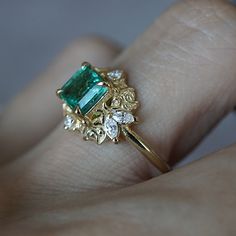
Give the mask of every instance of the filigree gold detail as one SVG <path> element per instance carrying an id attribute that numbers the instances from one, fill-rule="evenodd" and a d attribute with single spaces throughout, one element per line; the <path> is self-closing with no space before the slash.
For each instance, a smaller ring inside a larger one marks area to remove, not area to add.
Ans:
<path id="1" fill-rule="evenodd" d="M 137 109 L 138 105 L 138 103 L 135 99 L 135 93 L 133 88 L 127 87 L 122 89 L 118 91 L 118 93 L 114 95 L 113 100 L 112 98 L 111 106 L 115 108 L 121 108 L 125 110 L 131 111 Z"/>
<path id="2" fill-rule="evenodd" d="M 65 104 L 63 104 L 64 116 L 70 115 L 75 121 L 69 130 L 76 131 L 82 133 L 85 140 L 92 140 L 99 144 L 103 143 L 107 139 L 112 139 L 116 143 L 119 141 L 118 136 L 121 132 L 121 126 L 127 126 L 136 121 L 136 117 L 132 116 L 132 112 L 137 109 L 138 105 L 138 101 L 136 101 L 135 90 L 127 85 L 126 80 L 127 75 L 122 70 L 122 76 L 118 79 L 112 79 L 108 77 L 108 73 L 113 72 L 110 70 L 106 70 L 98 68 L 95 68 L 96 71 L 101 71 L 105 81 L 105 84 L 109 86 L 109 95 L 100 101 L 95 107 L 89 114 L 85 116 L 81 116 L 78 112 L 73 111 Z M 124 115 L 125 117 L 124 122 L 117 122 L 117 115 Z M 105 127 L 105 123 L 109 126 L 109 119 L 111 127 Z M 115 120 L 111 117 L 116 113 Z M 119 131 L 115 130 L 118 126 Z M 112 129 L 114 129 L 114 133 Z"/>

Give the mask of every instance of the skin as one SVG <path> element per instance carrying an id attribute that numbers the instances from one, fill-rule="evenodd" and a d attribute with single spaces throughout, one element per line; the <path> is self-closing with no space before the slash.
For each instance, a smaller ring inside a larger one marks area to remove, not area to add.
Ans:
<path id="1" fill-rule="evenodd" d="M 236 215 L 236 144 L 184 167 L 175 170 L 159 177 L 143 156 L 124 141 L 117 145 L 109 143 L 98 146 L 90 142 L 84 142 L 79 136 L 63 130 L 61 122 L 61 106 L 55 95 L 55 90 L 61 86 L 82 61 L 88 61 L 97 66 L 111 66 L 124 68 L 129 73 L 129 84 L 136 89 L 141 106 L 137 113 L 142 123 L 133 128 L 149 143 L 172 165 L 186 156 L 202 139 L 236 104 L 236 8 L 227 1 L 213 0 L 184 0 L 174 5 L 155 21 L 146 32 L 142 35 L 127 49 L 120 53 L 120 49 L 114 44 L 107 40 L 95 37 L 84 38 L 72 44 L 59 56 L 49 69 L 13 100 L 2 114 L 0 122 L 0 143 L 1 147 L 0 172 L 0 235 L 157 235 L 208 235 L 236 235 L 235 219 Z"/>

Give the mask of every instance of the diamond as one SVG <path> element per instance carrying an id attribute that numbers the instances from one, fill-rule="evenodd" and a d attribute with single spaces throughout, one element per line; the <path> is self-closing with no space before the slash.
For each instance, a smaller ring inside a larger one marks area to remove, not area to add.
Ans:
<path id="1" fill-rule="evenodd" d="M 104 129 L 107 135 L 112 139 L 116 138 L 118 136 L 119 132 L 118 124 L 117 123 L 114 119 L 110 118 L 107 117 L 105 120 L 104 125 Z"/>
<path id="2" fill-rule="evenodd" d="M 74 120 L 71 116 L 67 115 L 66 115 L 64 119 L 64 125 L 65 129 L 71 129 L 75 121 Z"/>
<path id="3" fill-rule="evenodd" d="M 111 79 L 120 79 L 122 77 L 123 73 L 123 71 L 121 70 L 113 70 L 115 71 L 111 71 L 107 73 L 107 74 L 110 80 Z"/>
<path id="4" fill-rule="evenodd" d="M 135 120 L 133 115 L 131 113 L 124 111 L 114 111 L 113 114 L 112 118 L 117 122 L 120 124 L 129 124 L 133 122 L 135 121 L 133 120 Z"/>

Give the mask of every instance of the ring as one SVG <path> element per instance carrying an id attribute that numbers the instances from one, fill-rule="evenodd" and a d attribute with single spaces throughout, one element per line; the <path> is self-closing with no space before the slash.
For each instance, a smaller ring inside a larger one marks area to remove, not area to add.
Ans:
<path id="1" fill-rule="evenodd" d="M 58 97 L 63 101 L 64 127 L 67 130 L 78 132 L 83 135 L 84 140 L 94 140 L 97 144 L 101 144 L 106 140 L 111 140 L 117 144 L 122 137 L 131 143 L 135 147 L 155 166 L 163 173 L 170 171 L 170 168 L 166 162 L 137 134 L 131 129 L 131 125 L 138 122 L 137 117 L 132 114 L 138 107 L 138 102 L 136 99 L 135 90 L 127 85 L 126 81 L 128 76 L 123 70 L 114 70 L 107 68 L 101 68 L 95 67 L 87 62 L 84 62 L 79 70 L 56 92 Z"/>

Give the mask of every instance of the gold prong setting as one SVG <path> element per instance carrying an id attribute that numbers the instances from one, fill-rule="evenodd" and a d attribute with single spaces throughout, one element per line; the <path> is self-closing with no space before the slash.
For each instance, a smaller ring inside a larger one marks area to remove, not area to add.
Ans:
<path id="1" fill-rule="evenodd" d="M 85 63 L 84 61 L 81 65 L 81 67 L 91 67 L 91 64 L 90 63 L 85 61 Z"/>
<path id="2" fill-rule="evenodd" d="M 60 99 L 60 94 L 64 91 L 61 89 L 57 89 L 56 94 Z"/>
<path id="3" fill-rule="evenodd" d="M 64 129 L 82 133 L 84 140 L 93 140 L 99 144 L 103 143 L 105 140 L 110 139 L 113 143 L 117 144 L 120 140 L 120 136 L 122 133 L 122 126 L 129 126 L 137 122 L 137 117 L 133 116 L 133 112 L 137 107 L 137 103 L 138 103 L 135 99 L 134 89 L 130 88 L 126 83 L 126 75 L 123 70 L 112 70 L 105 68 L 100 68 L 94 67 L 87 62 L 82 63 L 82 67 L 89 66 L 102 76 L 104 80 L 97 83 L 97 85 L 101 86 L 105 86 L 109 88 L 108 92 L 102 100 L 98 102 L 94 108 L 86 115 L 82 115 L 79 105 L 73 110 L 64 102 L 63 106 L 64 116 Z M 63 89 L 58 89 L 56 93 L 59 98 L 61 93 L 63 93 Z"/>
<path id="4" fill-rule="evenodd" d="M 116 145 L 120 140 L 121 136 L 124 138 L 136 148 L 153 164 L 163 173 L 170 171 L 171 169 L 165 161 L 137 134 L 132 129 L 131 125 L 132 125 L 138 122 L 138 118 L 134 116 L 134 112 L 137 108 L 139 103 L 136 99 L 135 90 L 126 84 L 127 74 L 122 70 L 113 70 L 106 68 L 100 68 L 94 67 L 87 62 L 84 62 L 80 70 L 75 73 L 63 86 L 62 89 L 57 90 L 57 96 L 63 101 L 64 129 L 77 132 L 82 134 L 84 141 L 92 140 L 101 145 L 106 140 L 110 140 Z"/>

